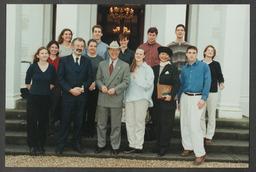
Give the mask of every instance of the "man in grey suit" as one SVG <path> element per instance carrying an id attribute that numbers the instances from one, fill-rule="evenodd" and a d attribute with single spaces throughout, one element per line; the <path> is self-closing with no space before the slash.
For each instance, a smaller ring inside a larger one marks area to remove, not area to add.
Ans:
<path id="1" fill-rule="evenodd" d="M 128 64 L 118 59 L 118 56 L 120 52 L 120 47 L 116 41 L 112 41 L 110 45 L 107 47 L 110 55 L 110 59 L 100 62 L 97 73 L 96 78 L 96 84 L 99 89 L 98 106 L 97 108 L 98 112 L 97 128 L 98 146 L 94 153 L 99 153 L 103 151 L 105 147 L 106 143 L 106 136 L 108 116 L 110 113 L 111 121 L 111 130 L 110 137 L 112 148 L 112 154 L 118 154 L 121 141 L 121 118 L 123 103 L 124 91 L 128 86 L 130 81 L 130 77 L 129 66 Z"/>

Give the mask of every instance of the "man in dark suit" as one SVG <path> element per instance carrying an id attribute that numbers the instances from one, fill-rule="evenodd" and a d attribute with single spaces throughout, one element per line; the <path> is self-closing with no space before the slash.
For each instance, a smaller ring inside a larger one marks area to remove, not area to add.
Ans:
<path id="1" fill-rule="evenodd" d="M 73 112 L 75 111 L 74 125 L 73 142 L 73 146 L 76 151 L 80 153 L 85 153 L 81 145 L 82 133 L 82 126 L 83 116 L 85 112 L 85 106 L 87 99 L 87 91 L 93 80 L 93 73 L 91 61 L 85 57 L 81 55 L 85 47 L 85 41 L 81 38 L 75 38 L 71 43 L 72 48 L 73 52 L 71 55 L 60 58 L 58 69 L 58 76 L 57 74 L 58 81 L 62 88 L 62 122 L 57 141 L 57 146 L 55 151 L 57 154 L 61 154 L 66 144 L 66 141 L 68 136 Z"/>
<path id="2" fill-rule="evenodd" d="M 111 131 L 110 135 L 111 145 L 113 149 L 112 152 L 114 154 L 118 154 L 121 141 L 121 117 L 123 104 L 124 90 L 129 86 L 130 78 L 129 65 L 121 60 L 117 59 L 120 52 L 120 47 L 116 41 L 114 41 L 107 47 L 110 55 L 110 59 L 100 62 L 97 73 L 95 82 L 100 91 L 98 98 L 98 105 L 97 109 L 98 111 L 97 128 L 98 146 L 94 153 L 100 153 L 105 148 L 106 142 L 106 134 L 108 117 L 109 113 L 111 117 Z"/>

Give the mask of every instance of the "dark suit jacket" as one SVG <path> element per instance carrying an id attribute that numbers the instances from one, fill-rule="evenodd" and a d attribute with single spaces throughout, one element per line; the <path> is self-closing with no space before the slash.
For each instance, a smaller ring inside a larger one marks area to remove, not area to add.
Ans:
<path id="1" fill-rule="evenodd" d="M 93 80 L 93 72 L 92 65 L 90 60 L 83 56 L 81 56 L 80 63 L 79 71 L 77 71 L 76 66 L 74 62 L 72 54 L 71 55 L 60 58 L 58 68 L 58 72 L 57 76 L 58 82 L 62 88 L 62 95 L 64 100 L 68 100 L 72 101 L 73 100 L 77 97 L 81 100 L 85 100 L 87 92 L 87 91 Z M 78 96 L 73 96 L 70 92 L 69 94 L 69 90 L 75 87 L 82 87 L 80 86 L 84 85 L 84 93 Z"/>
<path id="2" fill-rule="evenodd" d="M 176 109 L 176 101 L 173 100 L 176 95 L 178 92 L 180 85 L 179 73 L 177 67 L 173 65 L 167 64 L 164 68 L 159 76 L 160 65 L 157 65 L 152 67 L 154 74 L 155 78 L 154 79 L 154 89 L 152 97 L 154 105 L 155 106 L 159 106 L 160 103 L 161 105 L 161 107 L 165 109 Z M 173 87 L 170 94 L 172 96 L 172 100 L 170 101 L 166 101 L 161 99 L 157 99 L 157 83 L 159 77 L 159 84 L 170 85 L 174 86 Z"/>

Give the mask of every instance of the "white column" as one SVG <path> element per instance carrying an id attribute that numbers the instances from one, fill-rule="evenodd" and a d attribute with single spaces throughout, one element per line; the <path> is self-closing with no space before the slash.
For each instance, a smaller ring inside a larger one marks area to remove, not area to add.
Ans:
<path id="1" fill-rule="evenodd" d="M 244 45 L 249 45 L 248 42 L 248 34 L 250 33 L 249 28 L 250 28 L 246 18 L 249 18 L 248 5 L 229 5 L 222 8 L 223 12 L 221 20 L 221 24 L 223 28 L 221 35 L 222 39 L 220 44 L 222 48 L 220 53 L 223 58 L 222 70 L 225 78 L 225 90 L 221 91 L 221 95 L 220 102 L 218 108 L 218 118 L 242 118 L 242 111 L 240 105 L 240 99 L 241 89 L 247 89 L 243 87 L 245 84 L 241 82 L 242 74 L 242 65 L 244 61 L 244 58 L 248 58 L 248 52 L 248 48 L 245 49 Z"/>
<path id="2" fill-rule="evenodd" d="M 11 109 L 15 108 L 15 101 L 21 98 L 20 95 L 20 68 L 21 40 L 21 5 L 9 5 L 8 3 L 7 8 L 7 12 L 6 17 L 7 15 L 6 36 L 6 107 L 7 109 Z"/>

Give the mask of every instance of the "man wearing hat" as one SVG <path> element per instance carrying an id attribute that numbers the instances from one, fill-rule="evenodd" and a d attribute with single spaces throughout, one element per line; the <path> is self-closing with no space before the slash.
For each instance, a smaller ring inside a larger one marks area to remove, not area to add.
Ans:
<path id="1" fill-rule="evenodd" d="M 157 144 L 155 152 L 158 153 L 158 156 L 164 156 L 167 151 L 169 147 L 171 138 L 174 121 L 176 106 L 176 102 L 174 99 L 178 92 L 180 85 L 179 75 L 178 68 L 170 63 L 170 58 L 172 55 L 172 50 L 167 47 L 160 46 L 162 47 L 158 47 L 158 56 L 160 60 L 160 64 L 152 67 L 155 76 L 154 81 L 154 89 L 152 97 L 154 106 L 151 110 L 151 114 L 153 125 L 153 129 L 154 135 L 157 141 Z M 169 86 L 173 86 L 170 92 L 166 93 L 166 95 L 162 95 L 162 99 L 158 99 L 157 92 L 157 88 L 158 84 Z"/>
<path id="2" fill-rule="evenodd" d="M 129 66 L 128 64 L 118 59 L 121 47 L 118 45 L 117 41 L 112 41 L 110 45 L 107 48 L 110 55 L 110 59 L 100 62 L 97 73 L 95 82 L 100 91 L 99 92 L 97 111 L 98 111 L 97 130 L 98 144 L 95 153 L 99 153 L 103 151 L 105 147 L 106 143 L 106 136 L 108 116 L 110 113 L 111 119 L 111 128 L 110 139 L 112 147 L 112 154 L 118 154 L 121 141 L 121 118 L 123 103 L 124 91 L 128 86 L 130 81 L 130 77 Z"/>

